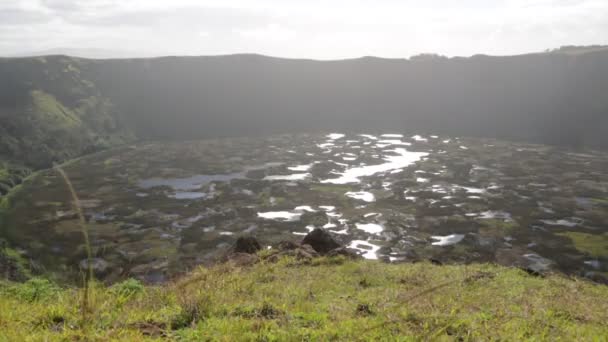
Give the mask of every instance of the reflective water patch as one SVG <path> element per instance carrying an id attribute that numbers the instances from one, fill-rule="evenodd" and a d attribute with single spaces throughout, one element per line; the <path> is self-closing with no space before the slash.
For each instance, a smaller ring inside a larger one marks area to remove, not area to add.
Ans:
<path id="1" fill-rule="evenodd" d="M 432 243 L 432 245 L 439 246 L 446 246 L 456 244 L 462 241 L 465 235 L 461 234 L 450 234 L 452 235 L 442 236 L 431 236 L 431 239 L 436 240 L 438 241 Z"/>

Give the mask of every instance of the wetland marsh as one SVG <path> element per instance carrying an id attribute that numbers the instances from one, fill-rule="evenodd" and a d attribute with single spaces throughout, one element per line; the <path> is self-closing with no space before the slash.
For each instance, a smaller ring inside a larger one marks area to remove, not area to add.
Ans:
<path id="1" fill-rule="evenodd" d="M 163 282 L 200 264 L 211 264 L 221 257 L 240 235 L 253 235 L 269 247 L 285 240 L 298 241 L 315 228 L 325 228 L 340 242 L 358 251 L 364 258 L 398 262 L 412 262 L 431 259 L 443 263 L 491 262 L 525 268 L 534 272 L 558 271 L 607 282 L 608 272 L 608 154 L 592 151 L 572 151 L 549 146 L 483 139 L 387 132 L 383 134 L 346 133 L 278 135 L 259 138 L 233 138 L 179 142 L 139 143 L 86 156 L 63 165 L 80 197 L 90 233 L 96 276 L 109 282 L 133 276 L 149 283 Z M 34 174 L 6 198 L 7 203 L 3 228 L 12 245 L 37 262 L 39 269 L 73 280 L 86 256 L 77 217 L 68 192 L 59 174 L 51 168 Z"/>

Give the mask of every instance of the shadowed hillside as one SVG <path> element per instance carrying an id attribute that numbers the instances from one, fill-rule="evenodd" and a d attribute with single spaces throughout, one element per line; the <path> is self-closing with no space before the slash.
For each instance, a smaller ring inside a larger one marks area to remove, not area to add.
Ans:
<path id="1" fill-rule="evenodd" d="M 423 55 L 406 59 L 383 59 L 370 57 L 337 61 L 291 60 L 252 55 L 238 55 L 211 57 L 170 57 L 150 59 L 92 60 L 55 56 L 0 60 L 0 159 L 20 160 L 33 167 L 47 166 L 54 161 L 135 139 L 173 139 L 333 129 L 367 131 L 382 129 L 429 132 L 453 135 L 484 136 L 586 147 L 608 147 L 608 98 L 604 93 L 608 86 L 608 51 L 600 48 L 588 49 L 566 48 L 545 53 L 506 57 L 474 56 L 470 58 L 448 58 L 432 55 Z"/>

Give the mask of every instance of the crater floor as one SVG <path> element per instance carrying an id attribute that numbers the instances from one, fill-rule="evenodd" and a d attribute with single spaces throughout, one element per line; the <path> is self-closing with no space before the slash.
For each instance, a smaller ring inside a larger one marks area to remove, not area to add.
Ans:
<path id="1" fill-rule="evenodd" d="M 240 138 L 166 143 L 146 143 L 102 152 L 73 161 L 64 166 L 80 197 L 88 223 L 98 276 L 109 281 L 132 276 L 151 282 L 161 282 L 198 264 L 211 263 L 233 243 L 239 234 L 253 234 L 269 245 L 285 240 L 297 240 L 316 227 L 326 228 L 342 243 L 360 251 L 365 258 L 395 262 L 427 259 L 463 263 L 487 261 L 530 268 L 537 271 L 556 270 L 604 281 L 608 280 L 608 154 L 594 151 L 571 151 L 555 147 L 482 139 L 388 133 L 382 134 L 279 135 L 262 138 Z M 77 275 L 79 265 L 85 256 L 79 224 L 63 180 L 54 169 L 36 173 L 11 198 L 5 232 L 12 243 L 39 262 L 44 269 L 65 275 Z"/>

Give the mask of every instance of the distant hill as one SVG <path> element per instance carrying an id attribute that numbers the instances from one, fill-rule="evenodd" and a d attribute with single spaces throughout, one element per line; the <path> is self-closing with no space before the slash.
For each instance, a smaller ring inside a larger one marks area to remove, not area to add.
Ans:
<path id="1" fill-rule="evenodd" d="M 398 131 L 432 132 L 437 134 L 483 136 L 594 148 L 608 148 L 608 48 L 599 47 L 568 47 L 543 53 L 503 57 L 478 55 L 469 58 L 423 55 L 405 59 L 386 59 L 370 57 L 336 61 L 319 61 L 274 58 L 257 55 L 237 55 L 206 57 L 170 57 L 143 59 L 92 60 L 62 56 L 0 59 L 0 160 L 21 162 L 29 166 L 40 167 L 90 151 L 139 139 L 186 139 L 219 136 L 317 130 Z"/>
<path id="2" fill-rule="evenodd" d="M 134 51 L 116 50 L 89 48 L 54 48 L 45 50 L 22 52 L 3 57 L 35 57 L 57 55 L 63 55 L 82 58 L 97 59 L 106 59 L 133 58 L 154 57 L 151 55 Z"/>
<path id="3" fill-rule="evenodd" d="M 590 52 L 603 51 L 608 51 L 608 46 L 600 45 L 592 45 L 590 46 L 563 46 L 557 49 L 549 50 L 547 52 L 555 53 L 576 54 L 582 54 Z"/>

